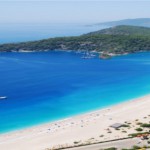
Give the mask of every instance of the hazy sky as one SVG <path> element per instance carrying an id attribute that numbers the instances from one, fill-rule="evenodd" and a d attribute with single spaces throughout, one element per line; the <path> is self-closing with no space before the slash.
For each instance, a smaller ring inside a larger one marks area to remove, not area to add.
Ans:
<path id="1" fill-rule="evenodd" d="M 130 18 L 150 18 L 150 0 L 141 1 L 131 0 L 133 1 L 128 0 L 124 1 L 120 0 L 116 1 L 111 0 L 109 1 L 103 1 L 101 0 L 93 1 L 81 0 L 83 1 L 77 0 L 75 1 L 71 0 L 67 1 L 61 0 L 57 0 L 53 1 L 49 0 L 45 1 L 41 0 L 22 0 L 18 1 L 10 0 L 0 0 L 0 23 L 94 23 L 106 21 L 116 20 Z"/>

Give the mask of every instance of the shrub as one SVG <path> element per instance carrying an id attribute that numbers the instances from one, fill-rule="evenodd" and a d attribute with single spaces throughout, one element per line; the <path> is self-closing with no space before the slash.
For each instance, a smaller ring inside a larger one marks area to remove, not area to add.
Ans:
<path id="1" fill-rule="evenodd" d="M 148 134 L 148 132 L 144 132 L 140 133 L 134 133 L 127 135 L 133 137 L 137 137 L 139 135 Z"/>
<path id="2" fill-rule="evenodd" d="M 150 128 L 150 124 L 143 123 L 145 124 L 141 124 L 141 127 L 146 127 Z"/>
<path id="3" fill-rule="evenodd" d="M 74 145 L 75 144 L 81 143 L 78 141 L 74 141 Z"/>
<path id="4" fill-rule="evenodd" d="M 141 128 L 137 128 L 134 130 L 139 131 L 143 131 L 143 129 Z"/>
<path id="5" fill-rule="evenodd" d="M 111 148 L 103 149 L 106 150 L 117 150 L 117 148 L 113 147 Z"/>
<path id="6" fill-rule="evenodd" d="M 136 150 L 141 148 L 141 147 L 134 145 L 133 148 L 134 149 Z"/>
<path id="7" fill-rule="evenodd" d="M 142 125 L 142 123 L 141 122 L 137 122 L 136 125 Z"/>
<path id="8" fill-rule="evenodd" d="M 123 124 L 122 127 L 131 127 L 127 124 Z"/>

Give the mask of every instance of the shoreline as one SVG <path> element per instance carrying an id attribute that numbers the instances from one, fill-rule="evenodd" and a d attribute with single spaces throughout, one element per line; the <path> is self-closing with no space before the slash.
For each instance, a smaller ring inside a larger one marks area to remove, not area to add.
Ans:
<path id="1" fill-rule="evenodd" d="M 22 131 L 34 128 L 36 128 L 47 125 L 55 123 L 57 123 L 65 121 L 69 119 L 72 119 L 77 117 L 81 117 L 85 115 L 89 115 L 100 111 L 104 111 L 112 107 L 115 107 L 116 106 L 125 104 L 129 102 L 136 101 L 139 99 L 149 96 L 150 98 L 150 94 L 145 94 L 147 95 L 136 97 L 138 98 L 134 98 L 127 100 L 123 100 L 125 101 L 113 104 L 110 105 L 105 107 L 105 106 L 103 107 L 94 109 L 89 111 L 83 112 L 76 114 L 66 117 L 50 121 L 45 121 L 45 122 L 32 125 L 24 127 L 22 127 L 17 129 L 11 130 L 13 131 L 8 131 L 0 133 L 0 137 L 2 135 L 8 134 L 12 134 L 18 132 L 22 132 Z"/>
<path id="2" fill-rule="evenodd" d="M 12 148 L 13 146 L 15 150 L 19 149 L 24 150 L 23 147 L 19 148 L 16 146 L 19 144 L 23 145 L 24 141 L 26 141 L 27 149 L 33 149 L 37 150 L 49 148 L 55 146 L 59 144 L 73 144 L 74 141 L 82 141 L 90 139 L 90 137 L 97 137 L 97 131 L 98 129 L 103 133 L 107 135 L 109 133 L 105 133 L 105 128 L 107 129 L 111 125 L 114 123 L 123 123 L 126 121 L 131 121 L 137 119 L 144 119 L 142 118 L 150 114 L 150 110 L 148 109 L 150 105 L 150 94 L 134 99 L 132 99 L 117 104 L 86 113 L 81 114 L 70 117 L 56 121 L 51 122 L 33 126 L 34 127 L 28 127 L 24 129 L 19 130 L 0 134 L 0 149 L 6 150 L 10 148 L 13 150 Z M 109 138 L 115 139 L 115 135 L 117 139 L 119 137 L 116 134 Z M 40 140 L 41 141 L 41 145 L 37 144 Z M 120 137 L 125 137 L 128 135 L 123 134 L 124 135 Z M 101 138 L 102 141 L 107 139 L 105 138 Z M 100 124 L 102 119 L 104 124 Z M 87 131 L 92 131 L 91 133 L 87 133 Z M 50 138 L 52 142 L 48 142 Z M 139 113 L 139 115 L 138 116 L 135 114 Z M 121 113 L 117 116 L 118 114 L 116 113 Z M 132 115 L 128 115 L 128 113 L 130 114 Z M 61 139 L 59 140 L 56 139 Z"/>

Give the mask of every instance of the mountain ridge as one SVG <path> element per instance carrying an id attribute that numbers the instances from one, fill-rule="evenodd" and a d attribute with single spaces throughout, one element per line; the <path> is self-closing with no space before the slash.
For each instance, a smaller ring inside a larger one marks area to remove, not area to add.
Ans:
<path id="1" fill-rule="evenodd" d="M 95 24 L 94 25 L 98 26 L 102 25 L 103 26 L 109 26 L 109 27 L 121 25 L 128 25 L 137 26 L 150 27 L 150 18 L 136 18 L 134 19 L 125 19 L 121 20 L 113 21 L 104 22 Z"/>

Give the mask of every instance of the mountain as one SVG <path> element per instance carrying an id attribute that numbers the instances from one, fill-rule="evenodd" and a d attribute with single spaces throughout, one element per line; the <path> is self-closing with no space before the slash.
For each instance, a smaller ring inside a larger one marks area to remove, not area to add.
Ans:
<path id="1" fill-rule="evenodd" d="M 150 28 L 146 27 L 133 26 L 125 25 L 121 25 L 113 27 L 105 29 L 104 29 L 94 32 L 89 33 L 86 35 L 97 35 L 101 34 L 112 35 L 139 35 L 150 36 Z"/>
<path id="2" fill-rule="evenodd" d="M 94 25 L 110 26 L 109 27 L 121 25 L 128 25 L 137 26 L 150 27 L 150 18 L 139 18 L 135 19 L 128 19 L 116 21 L 109 22 L 99 23 Z"/>
<path id="3" fill-rule="evenodd" d="M 103 54 L 104 59 L 106 57 L 123 54 L 127 53 L 131 53 L 143 51 L 150 51 L 150 28 L 141 27 L 133 26 L 118 26 L 106 29 L 74 37 L 67 37 L 53 38 L 30 42 L 15 43 L 9 44 L 4 44 L 0 45 L 0 51 L 3 52 L 24 51 L 44 51 L 49 50 L 47 51 L 54 50 L 76 50 L 80 51 L 84 50 L 89 51 L 96 51 L 102 54 Z"/>

